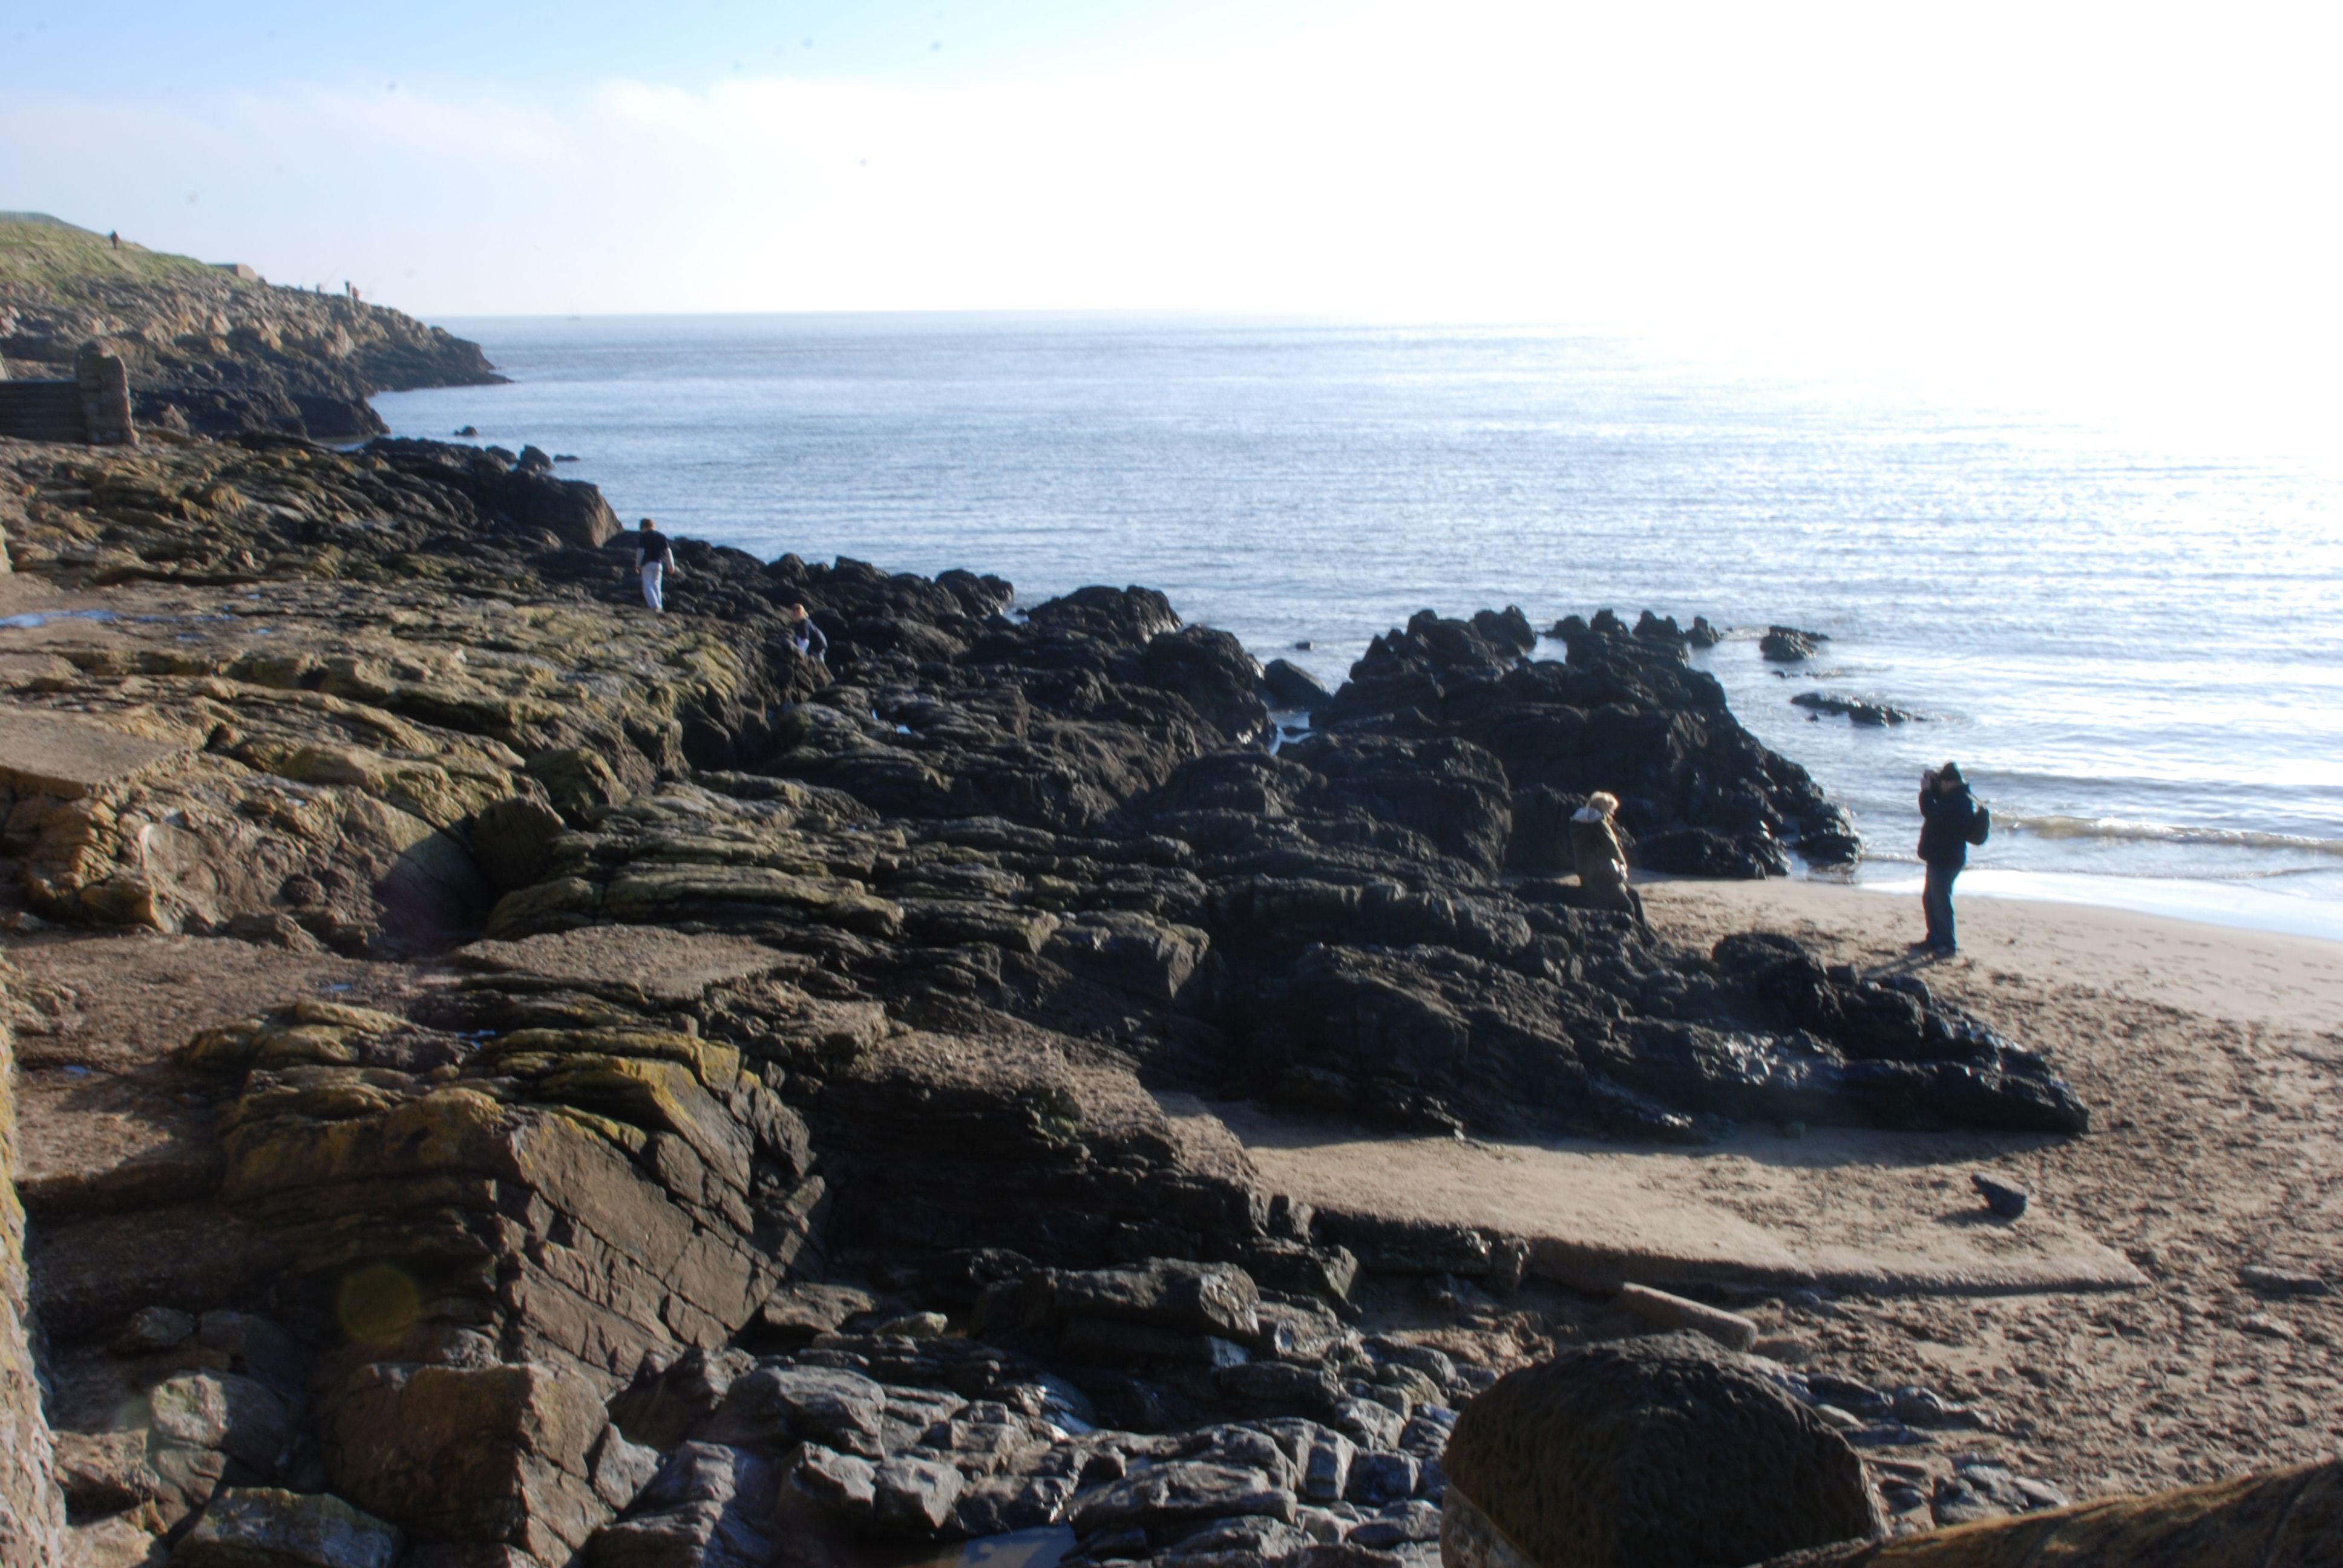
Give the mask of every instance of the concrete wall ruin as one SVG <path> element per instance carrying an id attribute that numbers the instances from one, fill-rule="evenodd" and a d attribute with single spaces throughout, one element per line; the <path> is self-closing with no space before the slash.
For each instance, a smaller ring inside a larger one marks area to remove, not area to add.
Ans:
<path id="1" fill-rule="evenodd" d="M 132 417 L 126 367 L 121 359 L 91 344 L 80 350 L 73 380 L 22 380 L 0 378 L 0 436 L 37 441 L 107 446 L 136 446 L 137 438 Z"/>

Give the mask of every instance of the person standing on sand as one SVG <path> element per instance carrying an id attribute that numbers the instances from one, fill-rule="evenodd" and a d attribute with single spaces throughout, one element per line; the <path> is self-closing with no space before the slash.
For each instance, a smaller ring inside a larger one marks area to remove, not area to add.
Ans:
<path id="1" fill-rule="evenodd" d="M 1926 868 L 1923 900 L 1927 934 L 1921 945 L 1945 956 L 1957 951 L 1952 895 L 1955 880 L 1965 867 L 1967 846 L 1984 841 L 1985 812 L 1976 802 L 1956 763 L 1947 762 L 1940 769 L 1924 774 L 1918 804 L 1924 820 L 1917 853 Z"/>
<path id="2" fill-rule="evenodd" d="M 663 612 L 663 588 L 666 572 L 674 564 L 670 541 L 658 532 L 652 519 L 647 517 L 640 519 L 636 538 L 635 569 L 639 578 L 644 602 L 653 612 Z"/>
<path id="3" fill-rule="evenodd" d="M 1629 884 L 1629 870 L 1613 817 L 1619 804 L 1614 795 L 1598 790 L 1572 816 L 1570 828 L 1572 846 L 1579 881 L 1594 907 L 1616 910 L 1630 914 L 1645 931 L 1650 930 L 1640 897 Z"/>
<path id="4" fill-rule="evenodd" d="M 788 633 L 791 644 L 798 653 L 818 662 L 826 663 L 827 637 L 811 618 L 803 603 L 794 603 L 789 608 L 789 622 Z"/>

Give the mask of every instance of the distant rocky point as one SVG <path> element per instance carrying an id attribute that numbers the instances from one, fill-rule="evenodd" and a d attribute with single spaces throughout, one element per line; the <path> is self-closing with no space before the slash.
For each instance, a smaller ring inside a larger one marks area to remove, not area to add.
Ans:
<path id="1" fill-rule="evenodd" d="M 387 430 L 367 400 L 374 393 L 437 386 L 496 384 L 502 381 L 478 346 L 398 312 L 340 295 L 269 285 L 248 264 L 208 264 L 110 238 L 39 213 L 0 212 L 0 367 L 11 378 L 72 378 L 79 349 L 94 341 L 127 366 L 135 414 L 141 426 L 216 435 L 269 429 L 329 441 L 361 439 Z"/>

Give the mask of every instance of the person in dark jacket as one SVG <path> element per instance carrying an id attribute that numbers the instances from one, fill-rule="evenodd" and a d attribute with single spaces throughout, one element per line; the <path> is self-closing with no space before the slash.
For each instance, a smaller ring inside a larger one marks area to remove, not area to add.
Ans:
<path id="1" fill-rule="evenodd" d="M 1947 956 L 1956 950 L 1956 926 L 1952 898 L 1954 882 L 1966 864 L 1966 851 L 1978 809 L 1956 763 L 1947 762 L 1941 769 L 1924 774 L 1918 804 L 1924 820 L 1917 853 L 1926 868 L 1923 900 L 1927 933 L 1924 945 Z"/>
<path id="2" fill-rule="evenodd" d="M 657 530 L 652 518 L 642 518 L 635 536 L 634 568 L 640 579 L 642 595 L 647 607 L 654 612 L 662 612 L 665 578 L 675 564 L 670 541 Z"/>
<path id="3" fill-rule="evenodd" d="M 818 662 L 826 662 L 828 640 L 820 627 L 814 622 L 803 603 L 795 603 L 789 608 L 788 634 L 792 646 L 798 653 Z"/>
<path id="4" fill-rule="evenodd" d="M 1631 915 L 1647 932 L 1649 928 L 1641 899 L 1629 883 L 1629 870 L 1614 818 L 1619 801 L 1608 792 L 1597 791 L 1573 815 L 1570 824 L 1571 841 L 1580 886 L 1594 907 L 1613 909 Z"/>

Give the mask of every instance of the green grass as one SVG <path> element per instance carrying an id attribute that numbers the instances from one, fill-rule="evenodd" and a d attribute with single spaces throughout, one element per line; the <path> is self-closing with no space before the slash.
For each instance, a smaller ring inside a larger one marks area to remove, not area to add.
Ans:
<path id="1" fill-rule="evenodd" d="M 258 286 L 190 257 L 155 252 L 125 240 L 118 250 L 110 246 L 105 236 L 58 225 L 0 221 L 0 286 L 33 289 L 62 298 L 86 297 L 94 285 L 106 281 L 183 285 L 201 281 L 248 287 Z"/>

